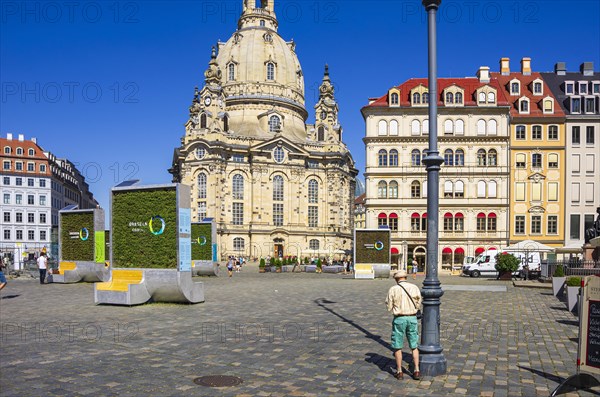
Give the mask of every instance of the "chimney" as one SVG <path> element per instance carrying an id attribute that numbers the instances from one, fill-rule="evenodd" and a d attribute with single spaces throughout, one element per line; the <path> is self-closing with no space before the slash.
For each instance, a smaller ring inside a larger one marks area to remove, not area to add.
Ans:
<path id="1" fill-rule="evenodd" d="M 531 58 L 527 57 L 523 57 L 521 61 L 521 73 L 524 75 L 531 75 Z"/>
<path id="2" fill-rule="evenodd" d="M 35 144 L 37 144 L 37 138 L 33 137 L 32 136 L 31 141 Z"/>
<path id="3" fill-rule="evenodd" d="M 11 141 L 13 138 L 13 134 L 11 133 L 7 133 L 7 140 Z"/>
<path id="4" fill-rule="evenodd" d="M 510 73 L 510 59 L 507 57 L 502 57 L 500 61 L 500 69 L 501 75 L 509 75 Z"/>
<path id="5" fill-rule="evenodd" d="M 482 83 L 489 83 L 490 81 L 490 68 L 486 66 L 481 66 L 478 71 L 477 74 L 478 80 Z"/>
<path id="6" fill-rule="evenodd" d="M 24 140 L 24 135 L 22 134 L 18 134 L 18 141 L 23 142 Z"/>
<path id="7" fill-rule="evenodd" d="M 580 69 L 581 73 L 585 76 L 593 76 L 594 72 L 593 71 L 593 62 L 585 62 L 581 64 Z"/>
<path id="8" fill-rule="evenodd" d="M 565 62 L 557 62 L 555 65 L 555 74 L 560 75 L 566 75 L 566 71 L 567 71 Z"/>

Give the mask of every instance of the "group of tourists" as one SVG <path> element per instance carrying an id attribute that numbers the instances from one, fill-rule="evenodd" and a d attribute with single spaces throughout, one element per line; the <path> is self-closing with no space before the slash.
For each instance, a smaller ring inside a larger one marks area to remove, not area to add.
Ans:
<path id="1" fill-rule="evenodd" d="M 242 269 L 243 265 L 246 263 L 246 259 L 243 257 L 228 256 L 228 260 L 226 265 L 229 277 L 232 277 L 234 272 L 238 272 L 239 273 Z"/>

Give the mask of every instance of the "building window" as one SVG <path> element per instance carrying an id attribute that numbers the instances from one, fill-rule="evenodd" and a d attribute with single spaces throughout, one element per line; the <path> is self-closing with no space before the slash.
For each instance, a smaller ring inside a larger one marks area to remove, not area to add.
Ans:
<path id="1" fill-rule="evenodd" d="M 586 143 L 589 145 L 593 145 L 595 142 L 595 131 L 594 126 L 587 126 L 586 129 Z"/>
<path id="2" fill-rule="evenodd" d="M 265 27 L 265 20 L 260 20 L 259 23 L 260 27 Z"/>
<path id="3" fill-rule="evenodd" d="M 200 116 L 200 128 L 207 128 L 207 115 L 204 113 L 203 112 Z"/>
<path id="4" fill-rule="evenodd" d="M 486 131 L 486 124 L 485 120 L 480 119 L 477 123 L 477 135 L 485 135 Z"/>
<path id="5" fill-rule="evenodd" d="M 383 149 L 380 149 L 378 153 L 378 165 L 381 167 L 387 166 L 387 151 Z"/>
<path id="6" fill-rule="evenodd" d="M 568 83 L 565 83 L 565 90 L 566 94 L 574 94 L 574 83 L 570 82 L 566 82 Z"/>
<path id="7" fill-rule="evenodd" d="M 399 103 L 399 95 L 396 93 L 392 93 L 391 96 L 391 104 L 394 105 L 398 105 Z"/>
<path id="8" fill-rule="evenodd" d="M 23 154 L 23 149 L 19 147 L 16 150 L 16 154 L 20 156 L 24 155 Z"/>
<path id="9" fill-rule="evenodd" d="M 314 250 L 319 250 L 319 245 L 320 247 L 319 240 L 315 239 L 311 239 L 309 242 L 309 249 Z"/>
<path id="10" fill-rule="evenodd" d="M 44 179 L 40 179 L 39 182 L 39 186 L 43 188 L 47 187 L 46 186 L 46 180 Z"/>
<path id="11" fill-rule="evenodd" d="M 21 162 L 15 162 L 15 169 L 18 171 L 22 171 L 23 169 L 23 163 Z"/>
<path id="12" fill-rule="evenodd" d="M 308 209 L 308 226 L 311 227 L 318 227 L 318 207 L 316 206 L 309 206 Z"/>
<path id="13" fill-rule="evenodd" d="M 28 178 L 27 183 L 28 183 L 28 187 L 34 187 L 34 179 L 32 178 Z"/>
<path id="14" fill-rule="evenodd" d="M 446 149 L 444 153 L 444 164 L 447 166 L 453 166 L 454 164 L 454 152 L 450 149 Z"/>
<path id="15" fill-rule="evenodd" d="M 228 66 L 228 80 L 230 81 L 234 81 L 235 79 L 235 65 L 234 63 L 230 63 Z"/>
<path id="16" fill-rule="evenodd" d="M 396 149 L 392 149 L 389 153 L 389 166 L 398 166 L 398 160 L 399 162 L 398 156 L 398 152 Z"/>
<path id="17" fill-rule="evenodd" d="M 240 237 L 237 237 L 233 239 L 233 249 L 236 251 L 243 251 L 245 247 L 245 243 L 244 239 Z"/>
<path id="18" fill-rule="evenodd" d="M 548 127 L 548 139 L 551 140 L 558 140 L 558 126 L 554 125 L 552 125 Z"/>
<path id="19" fill-rule="evenodd" d="M 486 196 L 486 188 L 487 186 L 485 181 L 481 180 L 477 182 L 477 197 L 480 198 L 485 198 Z"/>
<path id="20" fill-rule="evenodd" d="M 4 239 L 6 240 L 10 240 L 11 238 L 11 231 L 7 229 L 5 229 L 4 232 Z"/>
<path id="21" fill-rule="evenodd" d="M 579 94 L 587 94 L 587 82 L 579 82 Z"/>
<path id="22" fill-rule="evenodd" d="M 454 230 L 460 232 L 462 232 L 464 229 L 464 218 L 462 214 L 463 213 L 457 213 L 454 217 Z"/>
<path id="23" fill-rule="evenodd" d="M 387 135 L 387 122 L 384 120 L 380 120 L 378 124 L 378 135 L 383 136 Z"/>
<path id="24" fill-rule="evenodd" d="M 278 147 L 274 149 L 273 156 L 274 160 L 278 163 L 282 163 L 284 161 L 285 157 L 285 152 L 283 148 L 279 147 Z"/>
<path id="25" fill-rule="evenodd" d="M 534 153 L 532 156 L 532 167 L 535 168 L 541 168 L 542 166 L 542 155 L 538 153 Z"/>
<path id="26" fill-rule="evenodd" d="M 526 138 L 526 127 L 523 125 L 517 125 L 516 128 L 516 139 L 519 140 L 525 140 Z"/>
<path id="27" fill-rule="evenodd" d="M 229 132 L 229 118 L 226 116 L 224 116 L 223 119 L 223 128 L 224 132 Z"/>
<path id="28" fill-rule="evenodd" d="M 4 154 L 10 154 L 11 152 L 11 148 L 9 146 L 5 146 L 7 147 L 4 147 Z"/>
<path id="29" fill-rule="evenodd" d="M 325 130 L 323 126 L 319 126 L 318 129 L 317 140 L 321 142 L 325 140 Z"/>
<path id="30" fill-rule="evenodd" d="M 237 174 L 233 176 L 232 187 L 232 191 L 233 199 L 236 200 L 243 200 L 244 198 L 244 179 L 242 175 L 241 174 Z"/>
<path id="31" fill-rule="evenodd" d="M 385 226 L 387 226 L 387 215 L 384 213 L 380 213 L 378 217 L 378 227 Z"/>
<path id="32" fill-rule="evenodd" d="M 544 113 L 553 113 L 553 101 L 550 99 L 546 99 L 548 100 L 544 100 L 543 104 L 543 109 Z"/>
<path id="33" fill-rule="evenodd" d="M 593 83 L 593 94 L 599 94 L 600 92 L 600 83 Z"/>
<path id="34" fill-rule="evenodd" d="M 16 230 L 16 240 L 23 240 L 23 231 L 21 230 Z"/>
<path id="35" fill-rule="evenodd" d="M 207 203 L 204 201 L 200 201 L 198 204 L 198 219 L 201 220 L 202 220 L 207 217 Z"/>
<path id="36" fill-rule="evenodd" d="M 387 198 L 387 183 L 384 181 L 380 181 L 378 184 L 378 198 L 383 199 Z"/>
<path id="37" fill-rule="evenodd" d="M 542 93 L 542 84 L 539 82 L 535 82 L 534 85 L 534 94 L 541 95 Z"/>
<path id="38" fill-rule="evenodd" d="M 430 93 L 426 92 L 422 94 L 422 103 L 424 104 L 428 104 L 429 102 L 429 94 Z"/>
<path id="39" fill-rule="evenodd" d="M 40 241 L 46 241 L 47 238 L 46 231 L 40 231 Z"/>
<path id="40" fill-rule="evenodd" d="M 412 103 L 415 104 L 420 104 L 421 102 L 421 97 L 419 93 L 415 92 L 413 95 L 413 99 Z"/>
<path id="41" fill-rule="evenodd" d="M 488 152 L 488 165 L 492 166 L 496 166 L 497 164 L 497 153 L 495 149 L 490 149 Z"/>
<path id="42" fill-rule="evenodd" d="M 444 134 L 447 135 L 452 135 L 454 131 L 453 130 L 453 124 L 452 120 L 446 120 L 444 123 Z"/>
<path id="43" fill-rule="evenodd" d="M 558 234 L 558 217 L 554 215 L 550 216 L 548 216 L 547 230 L 547 234 Z"/>
<path id="44" fill-rule="evenodd" d="M 244 203 L 233 202 L 232 219 L 232 224 L 235 225 L 243 225 L 244 210 L 243 205 L 244 207 Z"/>
<path id="45" fill-rule="evenodd" d="M 35 231 L 33 230 L 28 230 L 28 241 L 32 241 L 35 240 Z"/>
<path id="46" fill-rule="evenodd" d="M 275 226 L 283 226 L 283 204 L 281 203 L 274 203 L 273 206 L 273 222 Z"/>
<path id="47" fill-rule="evenodd" d="M 28 163 L 27 164 L 27 171 L 30 172 L 34 172 L 35 170 L 35 164 L 30 162 Z"/>
<path id="48" fill-rule="evenodd" d="M 10 170 L 10 163 L 11 165 L 10 161 L 3 161 L 3 170 L 8 171 L 6 170 Z"/>
<path id="49" fill-rule="evenodd" d="M 8 186 L 9 184 L 10 186 L 10 177 L 3 177 L 3 184 Z"/>
<path id="50" fill-rule="evenodd" d="M 4 212 L 3 216 L 4 222 L 9 223 L 11 222 L 11 213 L 9 212 Z"/>
<path id="51" fill-rule="evenodd" d="M 480 92 L 478 95 L 478 102 L 481 104 L 485 104 L 486 100 L 486 93 L 484 92 Z"/>
<path id="52" fill-rule="evenodd" d="M 525 216 L 516 216 L 515 221 L 515 234 L 520 235 L 526 234 L 525 233 Z"/>
<path id="53" fill-rule="evenodd" d="M 448 104 L 452 104 L 454 100 L 454 97 L 452 93 L 451 92 L 447 92 L 449 93 L 446 93 L 446 103 Z"/>
<path id="54" fill-rule="evenodd" d="M 454 221 L 452 214 L 448 213 L 447 212 L 444 216 L 443 229 L 445 231 L 453 231 Z"/>
<path id="55" fill-rule="evenodd" d="M 242 163 L 246 160 L 245 159 L 244 155 L 238 154 L 233 154 L 232 157 L 232 161 L 238 163 Z"/>
<path id="56" fill-rule="evenodd" d="M 479 213 L 477 216 L 476 231 L 479 232 L 485 232 L 486 230 L 486 217 L 484 213 Z"/>
<path id="57" fill-rule="evenodd" d="M 17 177 L 16 179 L 15 177 L 15 185 L 18 186 L 22 186 L 23 182 L 21 181 L 23 181 L 21 177 Z"/>
<path id="58" fill-rule="evenodd" d="M 278 175 L 276 175 L 273 180 L 273 201 L 284 201 L 284 180 L 282 176 Z"/>
<path id="59" fill-rule="evenodd" d="M 414 198 L 420 198 L 421 196 L 421 185 L 419 181 L 413 181 L 411 184 L 411 197 Z"/>
<path id="60" fill-rule="evenodd" d="M 28 223 L 35 223 L 35 214 L 33 213 L 29 213 L 27 214 L 28 216 Z"/>
<path id="61" fill-rule="evenodd" d="M 411 216 L 411 231 L 420 231 L 420 225 L 421 223 L 419 214 L 415 213 Z"/>
<path id="62" fill-rule="evenodd" d="M 477 160 L 478 166 L 486 166 L 486 162 L 487 154 L 485 150 L 483 149 L 479 149 L 477 153 Z"/>
<path id="63" fill-rule="evenodd" d="M 581 140 L 580 131 L 580 126 L 572 126 L 572 143 L 575 144 L 580 144 Z"/>
<path id="64" fill-rule="evenodd" d="M 281 123 L 280 118 L 276 115 L 272 115 L 269 119 L 269 131 L 272 132 L 276 132 L 280 131 L 281 127 Z"/>
<path id="65" fill-rule="evenodd" d="M 275 80 L 275 66 L 272 62 L 268 62 L 270 63 L 267 63 L 267 80 L 271 81 L 274 80 Z"/>
<path id="66" fill-rule="evenodd" d="M 542 127 L 539 125 L 534 125 L 532 128 L 532 139 L 535 140 L 541 140 L 542 138 Z"/>
<path id="67" fill-rule="evenodd" d="M 46 204 L 46 196 L 44 195 L 40 195 L 39 198 L 39 205 L 41 206 L 45 206 Z"/>
<path id="68" fill-rule="evenodd" d="M 493 232 L 497 230 L 497 227 L 496 214 L 492 213 L 490 213 L 487 218 L 487 231 L 489 232 Z"/>
<path id="69" fill-rule="evenodd" d="M 514 82 L 512 83 L 511 84 L 511 95 L 519 95 L 520 91 L 520 87 L 519 82 Z"/>
<path id="70" fill-rule="evenodd" d="M 526 99 L 522 99 L 520 102 L 520 112 L 523 113 L 528 113 L 529 111 L 529 101 Z"/>
<path id="71" fill-rule="evenodd" d="M 458 92 L 455 95 L 455 103 L 458 104 L 462 104 L 463 102 L 463 97 L 462 93 Z"/>
<path id="72" fill-rule="evenodd" d="M 464 151 L 461 149 L 457 149 L 455 153 L 455 165 L 458 166 L 464 166 Z"/>
<path id="73" fill-rule="evenodd" d="M 571 113 L 581 113 L 581 98 L 574 97 L 572 98 L 571 99 Z"/>
<path id="74" fill-rule="evenodd" d="M 314 179 L 313 179 L 309 181 L 308 188 L 308 202 L 311 203 L 318 203 L 318 182 Z"/>
<path id="75" fill-rule="evenodd" d="M 418 149 L 414 149 L 411 153 L 411 165 L 414 166 L 420 166 L 421 164 L 421 153 Z"/>
<path id="76" fill-rule="evenodd" d="M 39 216 L 39 221 L 41 224 L 45 224 L 46 222 L 46 214 L 44 213 L 40 213 Z"/>
<path id="77" fill-rule="evenodd" d="M 464 196 L 464 184 L 462 181 L 458 181 L 455 183 L 454 190 L 454 197 L 459 198 L 463 198 Z"/>
<path id="78" fill-rule="evenodd" d="M 395 181 L 391 181 L 389 184 L 389 197 L 390 199 L 394 199 L 398 198 L 398 183 Z"/>
<path id="79" fill-rule="evenodd" d="M 455 127 L 455 134 L 458 135 L 464 135 L 464 121 L 460 119 L 458 120 L 456 120 Z"/>
<path id="80" fill-rule="evenodd" d="M 27 196 L 28 198 L 28 205 L 32 205 L 36 204 L 34 202 L 34 195 L 29 195 Z"/>
<path id="81" fill-rule="evenodd" d="M 198 198 L 201 199 L 206 199 L 207 197 L 207 175 L 204 173 L 200 173 L 198 176 Z"/>
<path id="82" fill-rule="evenodd" d="M 15 197 L 15 204 L 21 205 L 22 203 L 22 195 L 20 194 L 16 194 Z"/>
<path id="83" fill-rule="evenodd" d="M 23 214 L 24 213 L 18 212 L 16 214 L 16 222 L 19 223 L 23 223 Z"/>
<path id="84" fill-rule="evenodd" d="M 541 234 L 542 227 L 541 216 L 535 215 L 531 217 L 531 234 Z"/>
<path id="85" fill-rule="evenodd" d="M 548 155 L 548 168 L 558 168 L 558 154 L 554 153 L 552 153 Z"/>

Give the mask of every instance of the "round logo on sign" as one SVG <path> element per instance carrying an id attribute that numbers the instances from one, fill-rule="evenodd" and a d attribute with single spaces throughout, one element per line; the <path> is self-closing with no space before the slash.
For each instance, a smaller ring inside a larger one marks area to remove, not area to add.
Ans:
<path id="1" fill-rule="evenodd" d="M 82 228 L 79 233 L 79 236 L 80 240 L 84 241 L 88 240 L 89 236 L 89 232 L 87 228 Z"/>
<path id="2" fill-rule="evenodd" d="M 384 243 L 380 241 L 377 241 L 374 245 L 375 249 L 379 251 L 381 251 L 384 247 Z"/>
<path id="3" fill-rule="evenodd" d="M 160 235 L 164 232 L 166 224 L 163 218 L 159 216 L 153 216 L 150 220 L 148 225 L 150 230 L 152 234 L 156 235 Z M 157 223 L 160 222 L 160 228 L 158 229 Z"/>

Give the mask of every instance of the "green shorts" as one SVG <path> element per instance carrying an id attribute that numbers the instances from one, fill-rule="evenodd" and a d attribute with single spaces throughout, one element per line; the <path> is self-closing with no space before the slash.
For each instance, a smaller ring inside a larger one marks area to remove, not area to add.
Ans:
<path id="1" fill-rule="evenodd" d="M 416 316 L 401 316 L 399 317 L 394 317 L 392 324 L 391 345 L 392 349 L 399 350 L 403 348 L 404 340 L 404 336 L 406 335 L 410 349 L 417 349 L 419 336 L 418 333 L 418 322 Z"/>

